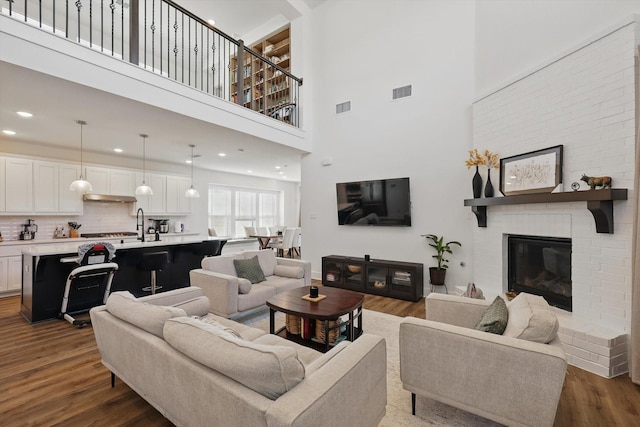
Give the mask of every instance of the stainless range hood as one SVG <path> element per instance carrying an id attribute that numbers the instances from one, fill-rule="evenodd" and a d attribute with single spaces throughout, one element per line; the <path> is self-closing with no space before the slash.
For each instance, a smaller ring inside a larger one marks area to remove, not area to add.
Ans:
<path id="1" fill-rule="evenodd" d="M 83 200 L 86 201 L 108 202 L 115 203 L 134 203 L 138 201 L 134 196 L 118 195 L 113 195 L 91 194 L 83 194 Z"/>

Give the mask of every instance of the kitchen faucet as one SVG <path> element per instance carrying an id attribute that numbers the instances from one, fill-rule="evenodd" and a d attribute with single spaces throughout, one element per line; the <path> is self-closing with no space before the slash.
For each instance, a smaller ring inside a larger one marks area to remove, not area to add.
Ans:
<path id="1" fill-rule="evenodd" d="M 144 244 L 145 240 L 145 233 L 144 226 L 145 226 L 144 219 L 144 213 L 142 208 L 138 208 L 136 214 L 136 229 L 137 231 L 141 229 L 141 237 L 138 238 L 138 240 L 141 240 Z M 140 223 L 139 219 L 141 215 L 141 221 Z"/>

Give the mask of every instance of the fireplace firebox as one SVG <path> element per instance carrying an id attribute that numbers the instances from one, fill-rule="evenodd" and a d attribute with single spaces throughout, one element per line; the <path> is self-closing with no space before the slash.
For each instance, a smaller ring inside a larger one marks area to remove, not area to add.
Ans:
<path id="1" fill-rule="evenodd" d="M 542 296 L 549 304 L 572 312 L 571 248 L 571 239 L 543 237 L 509 235 L 508 240 L 508 291 L 523 292 Z"/>

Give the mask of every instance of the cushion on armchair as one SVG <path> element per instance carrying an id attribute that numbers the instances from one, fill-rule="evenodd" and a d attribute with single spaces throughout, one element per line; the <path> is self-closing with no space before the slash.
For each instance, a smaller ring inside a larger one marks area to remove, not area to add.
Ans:
<path id="1" fill-rule="evenodd" d="M 521 292 L 517 297 L 512 300 L 508 305 L 509 319 L 503 335 L 541 343 L 548 343 L 556 337 L 559 325 L 556 315 L 543 297 Z"/>
<path id="2" fill-rule="evenodd" d="M 261 267 L 257 256 L 247 259 L 242 260 L 234 259 L 234 264 L 237 275 L 237 277 L 242 278 L 248 279 L 252 284 L 261 282 L 266 280 L 265 275 Z"/>
<path id="3" fill-rule="evenodd" d="M 250 280 L 240 277 L 236 280 L 238 280 L 238 293 L 241 294 L 248 294 L 251 290 L 251 286 L 252 284 Z"/>
<path id="4" fill-rule="evenodd" d="M 274 274 L 278 276 L 297 279 L 300 279 L 304 277 L 304 269 L 301 267 L 293 266 L 277 265 L 274 270 Z"/>
<path id="5" fill-rule="evenodd" d="M 481 319 L 475 327 L 476 330 L 502 335 L 506 328 L 509 314 L 505 300 L 498 295 L 493 302 L 485 311 Z"/>

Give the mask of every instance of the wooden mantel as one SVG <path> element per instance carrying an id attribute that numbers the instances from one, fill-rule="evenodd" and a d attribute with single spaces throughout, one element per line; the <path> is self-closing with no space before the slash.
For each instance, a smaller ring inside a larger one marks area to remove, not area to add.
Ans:
<path id="1" fill-rule="evenodd" d="M 467 199 L 463 202 L 465 206 L 471 206 L 473 212 L 476 216 L 479 227 L 487 227 L 487 206 L 498 205 L 507 205 L 541 203 L 555 203 L 585 201 L 587 202 L 587 208 L 592 214 L 594 218 L 597 233 L 613 233 L 613 200 L 627 200 L 627 189 L 600 189 L 598 190 L 578 191 L 554 193 L 539 193 L 509 196 L 502 197 Z"/>

